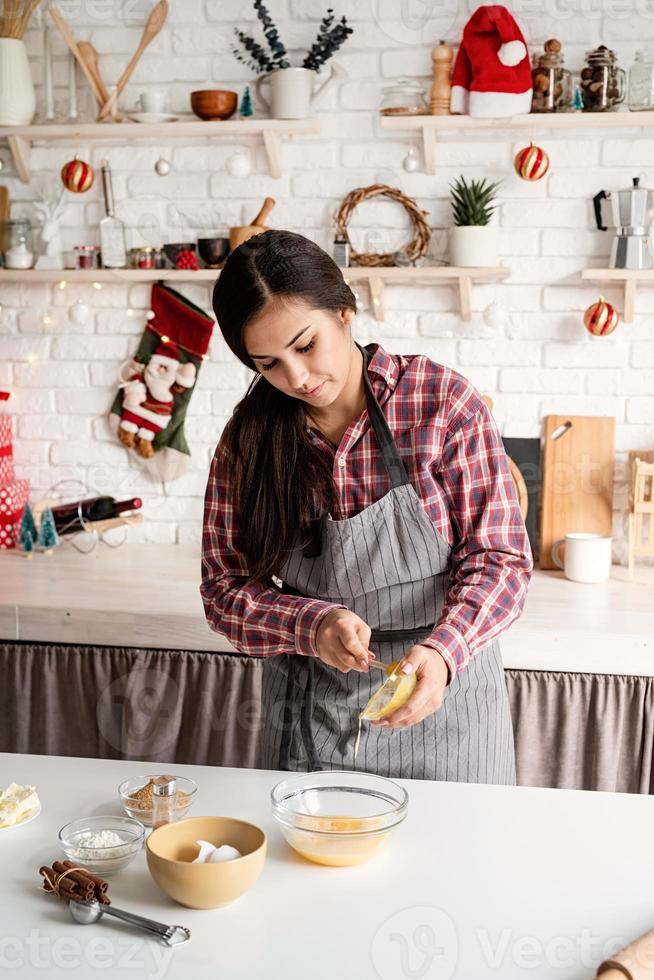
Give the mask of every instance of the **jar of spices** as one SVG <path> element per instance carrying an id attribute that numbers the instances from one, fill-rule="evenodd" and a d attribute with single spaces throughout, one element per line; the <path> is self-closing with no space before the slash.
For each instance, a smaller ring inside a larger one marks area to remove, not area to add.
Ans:
<path id="1" fill-rule="evenodd" d="M 561 42 L 557 39 L 553 38 L 545 42 L 543 54 L 534 55 L 532 73 L 533 91 L 531 112 L 563 112 L 571 110 L 572 104 L 573 89 L 571 72 L 563 67 L 564 60 L 561 48 Z"/>
<path id="2" fill-rule="evenodd" d="M 143 246 L 144 247 L 133 248 L 129 249 L 128 253 L 129 261 L 129 267 L 136 269 L 156 269 L 156 251 L 153 247 Z"/>
<path id="3" fill-rule="evenodd" d="M 421 83 L 409 78 L 400 78 L 394 83 L 382 89 L 383 97 L 379 112 L 383 115 L 416 115 L 429 114 L 425 90 Z"/>
<path id="4" fill-rule="evenodd" d="M 581 72 L 581 89 L 584 111 L 591 112 L 612 111 L 616 106 L 624 101 L 626 93 L 626 79 L 624 71 L 618 67 L 615 53 L 604 45 L 600 46 L 586 54 L 585 65 Z"/>
<path id="5" fill-rule="evenodd" d="M 155 829 L 165 824 L 174 822 L 176 817 L 176 781 L 174 776 L 163 775 L 153 778 L 152 813 L 152 827 Z"/>
<path id="6" fill-rule="evenodd" d="M 95 269 L 99 268 L 99 260 L 100 250 L 98 246 L 88 245 L 75 246 L 74 250 L 76 257 L 76 269 Z"/>
<path id="7" fill-rule="evenodd" d="M 651 50 L 646 49 L 636 51 L 634 63 L 629 70 L 628 93 L 628 106 L 631 111 L 651 110 L 654 106 L 654 57 Z"/>

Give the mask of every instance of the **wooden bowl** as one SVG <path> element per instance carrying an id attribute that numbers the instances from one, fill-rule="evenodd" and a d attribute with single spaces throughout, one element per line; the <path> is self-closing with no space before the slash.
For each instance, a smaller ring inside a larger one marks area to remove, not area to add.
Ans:
<path id="1" fill-rule="evenodd" d="M 198 90 L 191 93 L 191 107 L 194 113 L 202 119 L 207 121 L 214 120 L 225 120 L 231 117 L 237 108 L 238 96 L 236 92 L 227 90 Z"/>
<path id="2" fill-rule="evenodd" d="M 219 908 L 230 904 L 246 892 L 258 878 L 264 864 L 267 846 L 266 834 L 255 825 L 233 818 L 208 816 L 188 818 L 172 824 L 167 824 L 153 831 L 146 840 L 147 863 L 152 877 L 165 894 L 183 906 L 195 909 Z M 229 844 L 237 848 L 243 857 L 219 863 L 192 864 L 199 851 L 195 842 L 199 838 L 216 845 Z"/>

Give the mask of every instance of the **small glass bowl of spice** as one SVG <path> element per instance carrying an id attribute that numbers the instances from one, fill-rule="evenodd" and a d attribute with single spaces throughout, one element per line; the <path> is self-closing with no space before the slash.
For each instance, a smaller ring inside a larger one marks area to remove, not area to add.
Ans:
<path id="1" fill-rule="evenodd" d="M 152 826 L 152 820 L 154 781 L 159 777 L 156 775 L 138 776 L 123 781 L 118 788 L 121 803 L 126 813 L 148 826 Z M 176 789 L 174 810 L 172 820 L 176 821 L 187 815 L 194 800 L 198 785 L 191 779 L 179 776 L 175 776 Z"/>
<path id="2" fill-rule="evenodd" d="M 126 817 L 106 815 L 83 818 L 67 823 L 58 833 L 60 844 L 68 859 L 86 868 L 90 872 L 104 876 L 114 873 L 129 864 L 142 847 L 145 836 L 145 828 L 142 821 Z"/>

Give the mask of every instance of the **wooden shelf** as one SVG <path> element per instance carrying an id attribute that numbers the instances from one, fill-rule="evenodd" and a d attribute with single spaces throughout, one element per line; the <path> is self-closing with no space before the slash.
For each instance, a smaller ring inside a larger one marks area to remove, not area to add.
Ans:
<path id="1" fill-rule="evenodd" d="M 637 270 L 601 268 L 582 269 L 582 279 L 589 281 L 609 283 L 613 285 L 622 283 L 623 289 L 623 307 L 622 318 L 624 322 L 631 323 L 634 317 L 636 290 L 638 284 L 654 285 L 654 269 L 648 270 Z"/>
<path id="2" fill-rule="evenodd" d="M 579 131 L 597 129 L 638 128 L 654 126 L 654 111 L 631 112 L 624 110 L 604 113 L 586 113 L 579 111 L 564 113 L 534 113 L 501 118 L 480 118 L 463 115 L 434 116 L 430 115 L 404 116 L 380 116 L 381 129 L 397 132 L 420 131 L 422 139 L 426 173 L 436 174 L 436 161 L 437 133 L 457 131 L 536 130 L 564 131 L 572 129 Z"/>
<path id="3" fill-rule="evenodd" d="M 471 292 L 473 282 L 495 282 L 505 280 L 510 274 L 510 269 L 503 267 L 456 267 L 443 265 L 428 267 L 362 267 L 352 266 L 341 269 L 346 282 L 368 282 L 374 316 L 377 320 L 384 321 L 384 287 L 386 283 L 393 284 L 434 285 L 440 283 L 456 283 L 458 288 L 461 318 L 468 322 L 471 317 Z M 87 270 L 16 270 L 0 269 L 0 286 L 5 282 L 42 283 L 96 283 L 100 286 L 104 283 L 147 283 L 162 280 L 166 281 L 198 283 L 211 287 L 219 275 L 219 270 L 203 269 L 197 271 L 175 270 L 107 269 Z"/>
<path id="4" fill-rule="evenodd" d="M 384 284 L 405 283 L 415 285 L 423 284 L 456 283 L 458 287 L 461 320 L 467 321 L 471 320 L 471 292 L 473 282 L 494 282 L 501 281 L 509 277 L 510 269 L 503 267 L 473 267 L 467 268 L 442 265 L 430 267 L 350 267 L 342 269 L 345 280 L 351 282 L 368 281 L 374 316 L 377 320 L 384 321 Z"/>
<path id="5" fill-rule="evenodd" d="M 314 134 L 320 131 L 319 119 L 287 120 L 265 119 L 246 119 L 218 121 L 203 121 L 198 119 L 180 120 L 175 122 L 152 124 L 129 122 L 42 124 L 24 126 L 0 127 L 0 139 L 7 139 L 19 177 L 25 183 L 29 182 L 31 148 L 33 141 L 67 141 L 71 142 L 117 140 L 126 143 L 138 139 L 203 138 L 261 136 L 266 151 L 271 176 L 277 178 L 282 176 L 281 157 L 281 145 L 284 138 L 299 135 Z"/>

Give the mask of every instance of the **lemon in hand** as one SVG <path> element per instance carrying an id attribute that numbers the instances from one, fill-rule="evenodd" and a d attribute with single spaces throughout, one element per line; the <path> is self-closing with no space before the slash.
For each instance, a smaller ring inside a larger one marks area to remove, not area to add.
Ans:
<path id="1" fill-rule="evenodd" d="M 414 692 L 417 682 L 416 673 L 404 674 L 396 670 L 400 663 L 394 660 L 386 669 L 388 677 L 380 688 L 370 699 L 360 716 L 363 720 L 374 721 L 382 720 L 398 709 L 404 706 Z"/>

